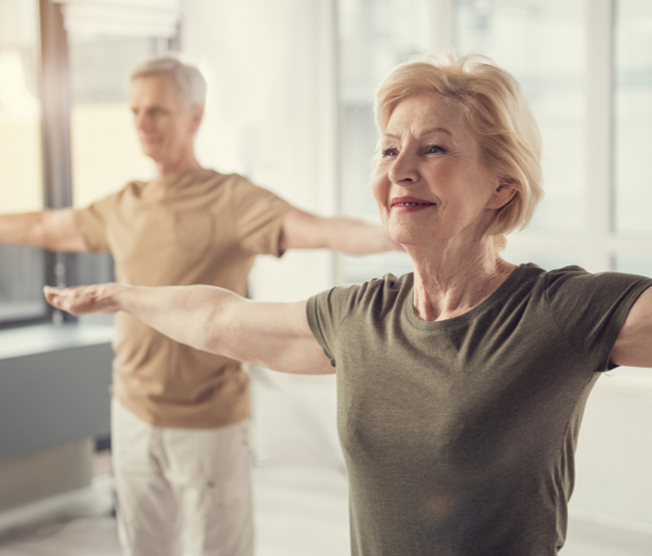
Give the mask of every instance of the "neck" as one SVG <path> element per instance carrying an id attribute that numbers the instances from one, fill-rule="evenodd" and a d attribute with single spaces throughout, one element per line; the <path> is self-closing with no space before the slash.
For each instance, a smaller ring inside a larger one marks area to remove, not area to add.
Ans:
<path id="1" fill-rule="evenodd" d="M 406 250 L 412 258 L 415 268 L 414 273 L 415 279 L 414 302 L 416 314 L 423 320 L 432 321 L 443 320 L 464 314 L 479 304 L 496 290 L 514 269 L 514 265 L 503 260 L 496 251 L 490 238 L 486 236 L 477 241 L 458 246 L 452 241 L 434 248 L 430 247 L 427 252 L 406 246 Z"/>
<path id="2" fill-rule="evenodd" d="M 193 150 L 178 157 L 164 160 L 155 160 L 156 172 L 156 178 L 166 178 L 175 177 L 184 173 L 188 170 L 202 168 L 195 156 Z"/>

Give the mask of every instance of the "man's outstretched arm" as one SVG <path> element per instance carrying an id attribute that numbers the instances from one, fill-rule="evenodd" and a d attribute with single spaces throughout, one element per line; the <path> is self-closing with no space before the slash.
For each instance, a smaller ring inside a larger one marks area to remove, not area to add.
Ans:
<path id="1" fill-rule="evenodd" d="M 62 289 L 50 287 L 44 289 L 47 301 L 55 307 L 77 315 L 95 312 L 115 313 L 125 311 L 172 339 L 197 349 L 262 366 L 277 371 L 302 374 L 329 374 L 335 372 L 328 359 L 314 337 L 307 322 L 305 301 L 293 303 L 267 303 L 247 300 L 228 290 L 216 287 L 202 285 L 152 288 L 111 283 Z"/>
<path id="2" fill-rule="evenodd" d="M 74 252 L 87 251 L 88 249 L 74 222 L 74 213 L 71 208 L 55 210 L 46 210 L 38 212 L 0 215 L 0 243 L 35 246 L 55 251 L 69 251 Z"/>
<path id="3" fill-rule="evenodd" d="M 327 248 L 350 254 L 366 254 L 377 253 L 392 250 L 403 250 L 398 244 L 388 238 L 381 226 L 343 217 L 325 218 L 294 208 L 287 213 L 284 219 L 280 243 L 281 252 L 291 249 L 304 249 Z"/>

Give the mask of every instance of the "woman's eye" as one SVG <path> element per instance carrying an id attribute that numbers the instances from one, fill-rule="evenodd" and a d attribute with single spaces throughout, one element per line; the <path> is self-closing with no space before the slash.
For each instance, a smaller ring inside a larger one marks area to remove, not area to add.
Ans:
<path id="1" fill-rule="evenodd" d="M 441 147 L 436 145 L 429 145 L 426 150 L 427 154 L 435 154 L 444 153 L 445 151 L 446 150 Z"/>
<path id="2" fill-rule="evenodd" d="M 385 157 L 390 157 L 397 156 L 398 152 L 397 149 L 393 148 L 382 149 L 382 156 Z"/>

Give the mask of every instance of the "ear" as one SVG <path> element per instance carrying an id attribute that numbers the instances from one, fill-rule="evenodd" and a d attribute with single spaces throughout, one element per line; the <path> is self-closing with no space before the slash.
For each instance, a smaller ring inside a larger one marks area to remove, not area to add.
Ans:
<path id="1" fill-rule="evenodd" d="M 501 177 L 487 204 L 486 208 L 491 209 L 499 209 L 507 205 L 516 195 L 520 187 L 520 183 L 516 179 L 505 177 Z"/>
<path id="2" fill-rule="evenodd" d="M 196 133 L 202 121 L 204 113 L 204 107 L 196 105 L 194 105 L 190 108 L 191 114 L 191 130 L 194 135 Z"/>

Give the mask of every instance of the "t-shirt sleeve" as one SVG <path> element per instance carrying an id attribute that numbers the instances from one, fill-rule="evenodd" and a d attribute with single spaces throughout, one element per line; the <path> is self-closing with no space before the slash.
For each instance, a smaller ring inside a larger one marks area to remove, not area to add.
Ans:
<path id="1" fill-rule="evenodd" d="M 621 329 L 632 306 L 642 292 L 652 285 L 652 279 L 642 276 L 613 272 L 591 274 L 576 267 L 568 267 L 562 270 L 549 272 L 547 278 L 546 296 L 556 323 L 569 342 L 585 359 L 595 371 L 605 371 L 614 367 L 610 362 L 610 356 Z"/>
<path id="2" fill-rule="evenodd" d="M 238 176 L 237 182 L 233 185 L 231 201 L 235 225 L 235 232 L 241 246 L 245 251 L 255 254 L 269 254 L 279 257 L 283 254 L 279 249 L 280 237 L 285 216 L 292 206 L 275 194 L 253 184 L 246 179 Z"/>
<path id="3" fill-rule="evenodd" d="M 340 325 L 350 312 L 360 295 L 363 285 L 347 285 L 336 287 L 318 294 L 308 299 L 307 306 L 307 319 L 312 332 L 318 342 L 322 347 L 332 366 L 336 367 L 336 355 L 337 331 Z"/>
<path id="4" fill-rule="evenodd" d="M 84 241 L 91 252 L 95 252 L 106 251 L 110 249 L 107 231 L 107 222 L 111 212 L 115 209 L 116 195 L 114 194 L 91 204 L 87 207 L 75 210 L 74 214 L 75 224 Z"/>

